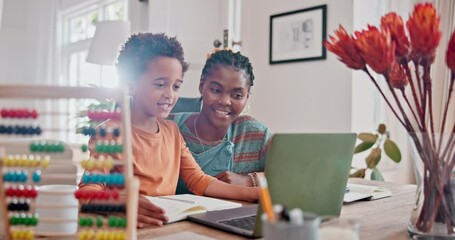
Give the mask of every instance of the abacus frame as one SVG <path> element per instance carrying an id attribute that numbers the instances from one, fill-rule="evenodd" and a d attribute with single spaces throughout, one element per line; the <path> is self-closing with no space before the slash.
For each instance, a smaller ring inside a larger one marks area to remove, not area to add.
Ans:
<path id="1" fill-rule="evenodd" d="M 138 205 L 137 205 L 139 194 L 139 180 L 133 176 L 132 150 L 131 122 L 130 115 L 129 92 L 127 87 L 110 88 L 96 87 L 77 87 L 61 86 L 39 85 L 24 85 L 0 84 L 0 99 L 6 98 L 7 99 L 91 99 L 102 100 L 108 98 L 112 99 L 120 103 L 122 107 L 121 115 L 122 117 L 122 140 L 123 150 L 122 155 L 124 163 L 125 188 L 127 195 L 127 214 L 126 212 L 127 221 L 126 235 L 129 240 L 137 239 L 136 224 L 137 226 L 137 213 Z M 7 239 L 12 239 L 9 230 L 10 228 L 7 216 L 6 199 L 4 191 L 4 186 L 3 179 L 0 177 L 0 204 L 2 208 L 5 222 L 6 235 Z M 3 168 L 3 164 L 0 160 L 0 168 Z M 0 157 L 5 154 L 0 151 Z M 0 150 L 3 148 L 0 141 Z"/>

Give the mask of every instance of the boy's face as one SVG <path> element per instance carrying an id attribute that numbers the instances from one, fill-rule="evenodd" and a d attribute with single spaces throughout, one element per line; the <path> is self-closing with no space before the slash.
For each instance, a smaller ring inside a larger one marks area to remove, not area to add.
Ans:
<path id="1" fill-rule="evenodd" d="M 148 63 L 146 71 L 141 75 L 136 83 L 132 86 L 133 104 L 147 117 L 166 118 L 179 98 L 177 93 L 183 81 L 183 72 L 181 63 L 177 59 L 168 57 L 156 57 Z"/>
<path id="2" fill-rule="evenodd" d="M 201 112 L 213 125 L 226 128 L 241 114 L 247 102 L 249 95 L 249 81 L 245 76 L 244 71 L 236 71 L 230 67 L 222 67 L 222 66 L 211 70 L 207 76 L 203 79 L 201 81 L 199 88 L 203 98 L 203 104 Z"/>

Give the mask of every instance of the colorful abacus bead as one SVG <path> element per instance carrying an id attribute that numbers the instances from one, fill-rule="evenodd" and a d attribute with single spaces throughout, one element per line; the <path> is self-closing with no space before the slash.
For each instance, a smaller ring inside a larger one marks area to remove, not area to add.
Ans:
<path id="1" fill-rule="evenodd" d="M 94 170 L 95 168 L 94 160 L 92 159 L 88 160 L 87 159 L 86 165 L 86 169 L 90 171 Z"/>
<path id="2" fill-rule="evenodd" d="M 99 216 L 96 218 L 96 226 L 99 228 L 103 226 L 103 218 Z"/>
<path id="3" fill-rule="evenodd" d="M 114 216 L 110 216 L 108 219 L 108 225 L 109 227 L 118 228 L 126 228 L 126 218 L 118 217 Z"/>
<path id="4" fill-rule="evenodd" d="M 104 168 L 104 162 L 106 161 L 99 160 L 95 162 L 94 161 L 95 168 L 99 170 L 103 170 Z"/>
<path id="5" fill-rule="evenodd" d="M 42 168 L 47 168 L 49 165 L 50 161 L 50 157 L 48 156 L 44 157 L 46 158 L 41 159 L 40 164 Z"/>
<path id="6" fill-rule="evenodd" d="M 12 135 L 10 134 L 23 135 L 40 135 L 41 133 L 41 129 L 38 125 L 38 127 L 34 127 L 30 126 L 30 127 L 15 125 L 17 126 L 10 126 L 0 125 L 0 134 L 5 134 Z"/>
<path id="7" fill-rule="evenodd" d="M 21 185 L 18 187 L 8 187 L 5 191 L 5 195 L 9 197 L 19 197 L 32 198 L 36 198 L 37 194 L 37 190 L 33 187 L 32 186 L 28 186 L 24 188 L 25 187 Z"/>
<path id="8" fill-rule="evenodd" d="M 114 166 L 114 162 L 112 158 L 113 157 L 108 157 L 108 159 L 106 160 L 104 164 L 104 168 L 108 170 L 112 170 Z"/>
<path id="9" fill-rule="evenodd" d="M 79 239 L 82 240 L 95 240 L 95 232 L 92 230 L 88 231 L 81 231 L 79 234 Z"/>
<path id="10" fill-rule="evenodd" d="M 15 199 L 9 203 L 8 204 L 7 209 L 10 211 L 29 211 L 30 207 L 29 203 L 24 201 L 22 199 L 18 201 Z"/>
<path id="11" fill-rule="evenodd" d="M 11 167 L 14 166 L 15 162 L 14 164 L 15 160 L 13 155 L 8 155 L 7 157 L 3 159 L 3 165 L 7 167 Z"/>
<path id="12" fill-rule="evenodd" d="M 36 119 L 38 116 L 38 112 L 37 114 L 36 110 L 22 109 L 8 109 L 2 108 L 0 111 L 0 116 L 3 118 L 31 118 Z"/>
<path id="13" fill-rule="evenodd" d="M 3 180 L 6 182 L 26 182 L 27 180 L 27 172 L 24 171 L 24 172 L 17 170 L 19 171 L 12 171 L 8 172 L 3 175 Z"/>
<path id="14" fill-rule="evenodd" d="M 83 135 L 88 136 L 94 136 L 96 135 L 96 131 L 95 128 L 91 127 L 83 127 L 82 130 Z"/>
<path id="15" fill-rule="evenodd" d="M 98 131 L 100 136 L 102 137 L 106 137 L 107 135 L 107 131 L 104 127 L 100 127 Z"/>
<path id="16" fill-rule="evenodd" d="M 38 223 L 38 218 L 36 215 L 30 214 L 26 215 L 23 213 L 19 215 L 17 215 L 11 216 L 9 220 L 10 224 L 13 225 L 21 225 L 32 226 L 36 226 Z"/>
<path id="17" fill-rule="evenodd" d="M 113 133 L 112 133 L 114 137 L 119 137 L 120 135 L 120 129 L 119 128 L 115 128 L 113 131 Z"/>
<path id="18" fill-rule="evenodd" d="M 36 170 L 33 174 L 32 179 L 35 183 L 39 183 L 41 180 L 41 172 L 40 170 Z"/>
<path id="19" fill-rule="evenodd" d="M 82 144 L 84 145 L 81 145 L 81 151 L 83 152 L 87 152 L 88 150 L 88 146 L 86 144 Z"/>
<path id="20" fill-rule="evenodd" d="M 126 209 L 125 205 L 114 205 L 96 204 L 82 204 L 80 210 L 81 208 L 81 212 L 88 213 L 93 212 L 97 212 L 116 213 L 125 213 Z"/>
<path id="21" fill-rule="evenodd" d="M 28 186 L 24 188 L 23 192 L 23 196 L 26 198 L 36 198 L 38 194 L 37 190 L 34 188 L 36 187 Z"/>
<path id="22" fill-rule="evenodd" d="M 34 235 L 33 231 L 29 230 L 13 230 L 11 234 L 13 239 L 19 239 L 26 240 L 33 239 L 33 235 Z"/>
<path id="23" fill-rule="evenodd" d="M 64 152 L 65 148 L 63 143 L 61 142 L 56 142 L 52 143 L 46 142 L 40 142 L 38 143 L 32 142 L 29 147 L 30 151 L 33 152 L 38 152 L 55 153 Z"/>

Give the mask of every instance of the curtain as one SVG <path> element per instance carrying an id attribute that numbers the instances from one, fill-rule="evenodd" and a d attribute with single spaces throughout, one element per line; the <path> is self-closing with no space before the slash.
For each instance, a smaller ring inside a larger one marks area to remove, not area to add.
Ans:
<path id="1" fill-rule="evenodd" d="M 433 90 L 435 121 L 435 128 L 440 130 L 440 126 L 443 116 L 444 107 L 448 98 L 448 91 L 450 80 L 450 71 L 447 66 L 445 59 L 447 47 L 452 33 L 455 29 L 455 1 L 439 0 L 432 1 L 433 2 L 441 18 L 441 27 L 442 36 L 439 47 L 437 50 L 437 56 L 432 70 Z M 452 127 L 455 120 L 455 109 L 449 109 L 449 113 L 445 128 Z M 452 97 L 451 101 L 453 106 L 454 98 Z"/>

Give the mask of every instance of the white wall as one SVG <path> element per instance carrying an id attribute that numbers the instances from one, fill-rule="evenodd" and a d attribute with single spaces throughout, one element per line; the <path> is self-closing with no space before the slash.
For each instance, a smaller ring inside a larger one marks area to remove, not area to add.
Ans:
<path id="1" fill-rule="evenodd" d="M 331 0 L 326 1 L 314 0 L 303 1 L 299 0 L 278 1 L 274 0 L 249 0 L 243 2 L 242 29 L 243 43 L 242 52 L 249 57 L 252 62 L 256 78 L 250 99 L 251 109 L 249 114 L 268 125 L 275 132 L 349 132 L 351 128 L 351 82 L 352 72 L 337 60 L 333 54 L 327 53 L 327 60 L 269 65 L 269 21 L 270 15 L 296 10 L 319 5 L 327 4 L 327 32 L 331 34 L 341 23 L 348 31 L 352 31 L 353 13 L 353 0 L 345 0 L 341 1 Z"/>
<path id="2" fill-rule="evenodd" d="M 54 10 L 57 6 L 57 0 L 42 0 L 38 1 L 22 0 L 4 0 L 2 28 L 0 30 L 0 82 L 28 83 L 33 82 L 45 84 L 51 83 L 54 72 L 54 65 L 51 57 L 54 53 L 54 37 L 53 33 L 55 26 L 55 14 Z"/>
<path id="3" fill-rule="evenodd" d="M 25 82 L 26 71 L 24 71 L 24 68 L 26 60 L 26 51 L 25 47 L 26 39 L 26 12 L 25 10 L 27 5 L 25 0 L 6 0 L 3 4 L 3 8 L 2 25 L 0 31 L 0 82 L 8 82 L 12 81 L 19 82 Z"/>

